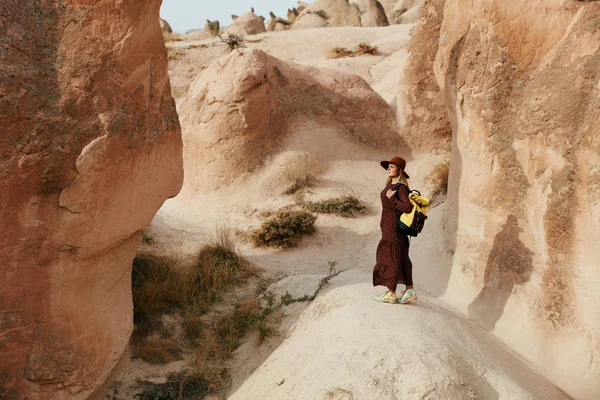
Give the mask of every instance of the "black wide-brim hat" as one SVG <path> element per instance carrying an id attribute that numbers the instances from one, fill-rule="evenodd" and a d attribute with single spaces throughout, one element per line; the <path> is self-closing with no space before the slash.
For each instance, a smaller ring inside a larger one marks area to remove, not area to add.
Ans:
<path id="1" fill-rule="evenodd" d="M 409 175 L 408 175 L 405 170 L 406 164 L 406 160 L 400 157 L 396 156 L 391 159 L 392 160 L 386 161 L 381 161 L 380 164 L 383 168 L 387 170 L 389 164 L 394 164 L 401 168 L 402 172 L 403 170 L 403 175 L 408 179 L 409 179 Z"/>

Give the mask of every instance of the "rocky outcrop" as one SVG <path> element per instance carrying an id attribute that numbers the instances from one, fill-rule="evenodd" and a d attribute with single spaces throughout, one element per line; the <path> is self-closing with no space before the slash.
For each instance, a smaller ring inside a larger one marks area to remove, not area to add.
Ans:
<path id="1" fill-rule="evenodd" d="M 293 23 L 298 16 L 299 15 L 299 11 L 295 8 L 293 8 L 287 10 L 287 20 L 291 23 Z"/>
<path id="2" fill-rule="evenodd" d="M 295 23 L 299 23 L 305 17 L 312 14 L 316 14 L 326 20 L 328 27 L 353 26 L 361 26 L 360 12 L 358 8 L 350 5 L 348 0 L 318 0 L 306 7 L 298 16 Z"/>
<path id="3" fill-rule="evenodd" d="M 361 78 L 353 74 L 285 63 L 257 49 L 244 49 L 241 55 L 236 52 L 226 55 L 212 63 L 191 85 L 187 97 L 180 107 L 185 146 L 184 163 L 186 170 L 185 189 L 205 191 L 232 184 L 244 174 L 257 170 L 267 158 L 279 152 L 283 141 L 294 135 L 293 120 L 308 121 L 324 130 L 331 129 L 354 143 L 369 145 L 376 148 L 399 149 L 403 143 L 395 129 L 394 115 L 383 99 Z"/>
<path id="4" fill-rule="evenodd" d="M 177 113 L 170 92 L 165 48 L 159 23 L 160 0 L 131 3 L 98 1 L 26 2 L 6 0 L 0 6 L 0 32 L 4 42 L 0 57 L 0 114 L 2 118 L 0 153 L 0 233 L 0 397 L 8 399 L 82 399 L 103 395 L 102 388 L 126 352 L 132 327 L 131 264 L 139 243 L 141 230 L 147 226 L 164 200 L 177 194 L 182 182 L 181 137 Z"/>
<path id="5" fill-rule="evenodd" d="M 600 93 L 600 3 L 591 2 L 488 0 L 472 3 L 467 10 L 460 1 L 447 0 L 434 67 L 436 77 L 448 108 L 453 131 L 453 141 L 446 231 L 450 250 L 454 254 L 446 298 L 535 364 L 554 382 L 578 399 L 595 399 L 600 390 L 600 312 L 597 306 L 597 284 L 600 280 L 598 239 L 600 235 Z"/>
<path id="6" fill-rule="evenodd" d="M 231 25 L 235 25 L 243 29 L 248 35 L 252 35 L 261 33 L 266 32 L 266 28 L 263 19 L 256 15 L 254 12 L 250 11 L 238 17 L 236 16 L 232 16 L 234 23 Z"/>
<path id="7" fill-rule="evenodd" d="M 267 31 L 271 32 L 274 31 L 281 31 L 285 30 L 290 29 L 290 22 L 282 18 L 277 17 L 273 12 L 269 12 L 270 19 L 267 25 Z"/>
<path id="8" fill-rule="evenodd" d="M 448 311 L 441 301 L 419 296 L 419 305 L 405 306 L 373 303 L 364 300 L 372 296 L 373 290 L 370 284 L 360 283 L 341 286 L 317 297 L 300 316 L 284 341 L 229 398 L 233 400 L 374 399 L 430 399 L 569 400 L 568 396 L 541 377 L 508 349 L 465 318 Z"/>
<path id="9" fill-rule="evenodd" d="M 171 33 L 173 32 L 171 27 L 169 23 L 165 20 L 161 18 L 159 18 L 160 26 L 162 33 L 165 34 Z"/>
<path id="10" fill-rule="evenodd" d="M 220 34 L 220 24 L 218 20 L 211 21 L 207 19 L 203 30 L 208 36 L 213 37 L 214 37 Z"/>
<path id="11" fill-rule="evenodd" d="M 376 0 L 369 0 L 367 9 L 365 13 L 361 15 L 361 22 L 362 26 L 368 27 L 387 26 L 389 25 L 387 17 L 384 9 L 380 2 Z"/>
<path id="12" fill-rule="evenodd" d="M 445 0 L 428 0 L 424 5 L 422 17 L 414 30 L 413 36 L 408 45 L 408 59 L 402 72 L 399 88 L 396 98 L 398 117 L 398 125 L 402 130 L 403 136 L 412 147 L 421 151 L 429 151 L 449 148 L 452 136 L 452 131 L 445 103 L 435 77 L 433 67 L 440 37 L 440 30 L 444 14 L 444 6 Z"/>

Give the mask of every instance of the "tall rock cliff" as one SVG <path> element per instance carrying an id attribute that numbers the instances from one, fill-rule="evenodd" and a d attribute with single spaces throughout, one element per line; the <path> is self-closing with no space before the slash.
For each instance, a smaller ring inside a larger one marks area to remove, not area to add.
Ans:
<path id="1" fill-rule="evenodd" d="M 446 0 L 434 70 L 453 127 L 452 151 L 446 235 L 453 256 L 445 297 L 536 365 L 555 383 L 578 399 L 596 399 L 600 389 L 600 311 L 598 307 L 600 210 L 600 3 L 563 0 L 538 1 L 494 0 L 470 1 Z"/>
<path id="2" fill-rule="evenodd" d="M 103 386 L 125 353 L 132 328 L 131 264 L 139 242 L 141 230 L 147 226 L 164 200 L 178 193 L 182 180 L 181 133 L 167 74 L 167 62 L 159 21 L 160 0 L 119 2 L 70 0 L 38 2 L 6 0 L 0 4 L 0 114 L 2 118 L 0 141 L 0 324 L 0 399 L 80 399 L 102 395 Z"/>

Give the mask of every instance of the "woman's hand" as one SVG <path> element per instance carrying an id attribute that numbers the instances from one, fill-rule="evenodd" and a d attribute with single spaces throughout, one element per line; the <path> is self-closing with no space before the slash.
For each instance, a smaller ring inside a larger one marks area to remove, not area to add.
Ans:
<path id="1" fill-rule="evenodd" d="M 390 198 L 395 195 L 396 191 L 394 191 L 390 189 L 388 189 L 388 191 L 386 193 L 387 198 Z"/>

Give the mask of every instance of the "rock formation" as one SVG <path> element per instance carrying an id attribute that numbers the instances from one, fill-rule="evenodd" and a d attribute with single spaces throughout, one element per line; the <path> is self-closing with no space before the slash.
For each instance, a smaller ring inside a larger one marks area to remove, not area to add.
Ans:
<path id="1" fill-rule="evenodd" d="M 236 25 L 243 29 L 248 35 L 252 35 L 260 33 L 266 32 L 266 28 L 264 23 L 262 19 L 255 14 L 254 12 L 250 11 L 238 17 L 232 14 L 232 20 L 235 22 L 231 25 Z"/>
<path id="2" fill-rule="evenodd" d="M 434 74 L 433 66 L 440 36 L 440 31 L 444 13 L 444 0 L 428 0 L 424 6 L 423 17 L 414 29 L 413 37 L 408 46 L 409 56 L 404 68 L 401 78 L 401 82 L 397 95 L 398 125 L 402 129 L 403 135 L 409 144 L 415 148 L 429 151 L 444 148 L 449 148 L 452 136 L 452 131 L 445 104 Z"/>
<path id="3" fill-rule="evenodd" d="M 392 23 L 396 24 L 409 23 L 413 23 L 418 20 L 421 7 L 424 4 L 425 0 L 401 0 L 403 1 L 398 1 L 388 13 L 388 20 Z"/>
<path id="4" fill-rule="evenodd" d="M 290 123 L 295 119 L 310 120 L 324 129 L 330 127 L 354 142 L 367 144 L 379 148 L 397 149 L 403 144 L 395 129 L 394 115 L 383 99 L 373 91 L 365 81 L 356 75 L 330 70 L 285 63 L 257 49 L 243 49 L 241 55 L 236 52 L 223 56 L 211 64 L 191 85 L 187 96 L 180 108 L 185 144 L 184 164 L 186 169 L 186 189 L 203 191 L 230 184 L 243 173 L 255 170 L 263 164 L 265 158 L 277 152 L 284 139 L 294 133 Z"/>
<path id="5" fill-rule="evenodd" d="M 0 397 L 8 399 L 81 399 L 104 396 L 103 386 L 123 357 L 128 357 L 127 348 L 132 327 L 131 264 L 139 243 L 141 234 L 165 199 L 176 195 L 182 183 L 181 138 L 177 113 L 170 92 L 165 48 L 159 23 L 160 0 L 141 1 L 134 4 L 97 1 L 27 2 L 7 0 L 0 5 L 0 30 L 4 39 L 0 60 L 0 114 L 2 118 L 0 185 L 2 200 L 0 217 Z"/>
<path id="6" fill-rule="evenodd" d="M 285 30 L 290 29 L 290 22 L 284 19 L 277 17 L 272 11 L 268 14 L 270 15 L 270 19 L 267 26 L 267 31 L 281 31 Z"/>
<path id="7" fill-rule="evenodd" d="M 486 0 L 472 3 L 467 10 L 460 1 L 446 0 L 434 68 L 453 130 L 451 167 L 447 208 L 446 238 L 453 259 L 444 297 L 540 368 L 550 380 L 578 399 L 595 399 L 600 390 L 600 317 L 597 292 L 600 226 L 600 91 L 600 4 L 593 2 Z M 427 17 L 439 19 L 441 7 L 430 1 L 424 4 Z M 414 112 L 425 103 L 412 106 Z M 426 131 L 426 120 L 419 122 Z"/>
<path id="8" fill-rule="evenodd" d="M 361 26 L 360 15 L 358 8 L 350 5 L 348 0 L 318 0 L 306 7 L 299 15 L 296 20 L 297 23 L 310 14 L 318 14 L 326 20 L 327 20 L 327 27 L 354 26 Z"/>
<path id="9" fill-rule="evenodd" d="M 161 18 L 159 18 L 160 26 L 162 33 L 165 34 L 171 33 L 173 32 L 171 27 L 169 23 L 165 20 Z"/>
<path id="10" fill-rule="evenodd" d="M 287 10 L 287 18 L 290 23 L 293 23 L 299 14 L 299 12 L 296 8 L 292 8 Z"/>
<path id="11" fill-rule="evenodd" d="M 220 34 L 220 24 L 218 20 L 211 21 L 207 19 L 204 29 L 204 32 L 209 35 L 209 36 L 214 37 Z"/>
<path id="12" fill-rule="evenodd" d="M 361 22 L 362 26 L 368 27 L 387 26 L 389 25 L 384 8 L 378 0 L 368 0 L 368 7 L 365 13 L 361 15 Z"/>
<path id="13" fill-rule="evenodd" d="M 362 283 L 341 286 L 319 296 L 302 314 L 283 342 L 228 399 L 235 400 L 248 400 L 361 399 L 436 399 L 569 400 L 568 396 L 539 376 L 521 360 L 489 335 L 485 335 L 468 320 L 445 310 L 442 302 L 420 297 L 419 305 L 399 307 L 364 301 L 372 295 L 371 285 Z"/>
<path id="14" fill-rule="evenodd" d="M 291 27 L 293 29 L 301 29 L 318 28 L 322 28 L 328 26 L 328 21 L 320 15 L 311 13 L 305 13 L 300 20 L 298 17 L 294 22 Z"/>

